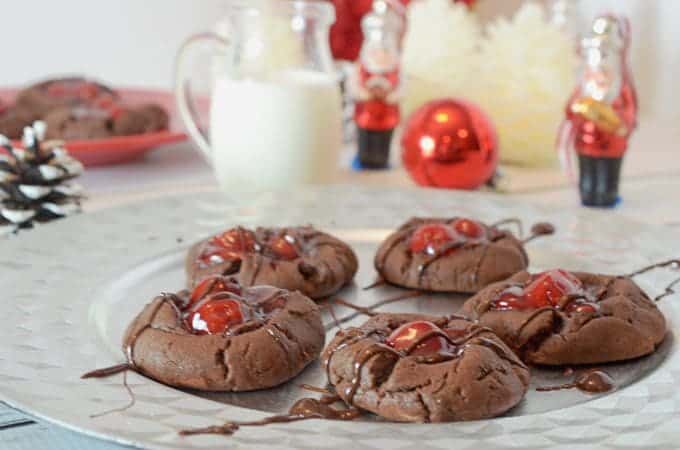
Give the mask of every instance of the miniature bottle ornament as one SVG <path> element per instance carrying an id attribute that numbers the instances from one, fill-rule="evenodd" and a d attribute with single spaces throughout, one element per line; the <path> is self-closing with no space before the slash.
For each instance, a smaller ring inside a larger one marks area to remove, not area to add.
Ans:
<path id="1" fill-rule="evenodd" d="M 406 121 L 402 138 L 402 157 L 405 168 L 419 185 L 453 189 L 477 189 L 492 178 L 496 169 L 499 156 L 496 129 L 485 113 L 472 103 L 451 99 L 431 101 L 419 109 Z"/>
<path id="2" fill-rule="evenodd" d="M 566 33 L 571 38 L 576 39 L 580 37 L 578 33 L 582 30 L 582 26 L 583 21 L 578 9 L 579 0 L 547 0 L 547 5 L 550 22 Z"/>
<path id="3" fill-rule="evenodd" d="M 361 19 L 372 10 L 373 0 L 331 0 L 335 8 L 337 20 L 331 29 L 330 36 L 330 43 L 333 55 L 336 60 L 357 61 L 364 37 L 361 26 Z M 452 2 L 464 4 L 469 7 L 473 6 L 476 0 L 451 0 Z M 410 4 L 412 0 L 390 0 L 391 5 L 396 5 L 399 1 L 404 7 Z"/>
<path id="4" fill-rule="evenodd" d="M 628 147 L 628 141 L 637 124 L 637 99 L 632 75 L 627 60 L 631 37 L 629 23 L 626 19 L 610 15 L 604 15 L 595 19 L 589 32 L 581 41 L 582 68 L 579 77 L 579 84 L 568 102 L 565 119 L 558 138 L 558 148 L 561 160 L 570 173 L 572 156 L 574 152 L 578 155 L 579 173 L 579 186 L 582 203 L 587 206 L 607 207 L 615 205 L 619 197 L 618 188 L 623 157 Z"/>
<path id="5" fill-rule="evenodd" d="M 393 133 L 400 120 L 399 100 L 401 92 L 401 67 L 400 43 L 404 27 L 403 17 L 386 1 L 375 0 L 372 12 L 365 16 L 362 22 L 362 27 L 365 37 L 355 71 L 353 84 L 354 88 L 355 104 L 354 120 L 357 126 L 358 148 L 357 162 L 360 168 L 377 169 L 388 167 L 389 151 Z"/>

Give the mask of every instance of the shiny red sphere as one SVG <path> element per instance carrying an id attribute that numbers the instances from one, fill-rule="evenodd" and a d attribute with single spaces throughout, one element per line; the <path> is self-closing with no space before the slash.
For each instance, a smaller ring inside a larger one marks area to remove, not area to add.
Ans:
<path id="1" fill-rule="evenodd" d="M 425 186 L 458 189 L 475 189 L 481 186 L 492 177 L 497 167 L 499 155 L 497 135 L 493 123 L 477 106 L 461 100 L 445 99 L 430 102 L 418 109 L 406 122 L 401 142 L 403 164 L 416 183 Z"/>

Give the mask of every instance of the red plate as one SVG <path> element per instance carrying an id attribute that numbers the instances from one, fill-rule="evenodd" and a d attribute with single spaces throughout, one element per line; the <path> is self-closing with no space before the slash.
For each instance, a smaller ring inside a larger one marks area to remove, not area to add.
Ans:
<path id="1" fill-rule="evenodd" d="M 174 95 L 167 91 L 147 89 L 124 88 L 116 90 L 125 104 L 134 105 L 148 103 L 156 103 L 165 108 L 170 117 L 169 130 L 139 135 L 114 137 L 102 139 L 71 141 L 66 141 L 66 147 L 71 154 L 87 166 L 96 166 L 117 164 L 127 162 L 141 157 L 148 152 L 162 145 L 184 141 L 188 138 L 183 130 L 179 116 L 176 109 Z M 19 89 L 0 89 L 0 103 L 12 104 Z"/>

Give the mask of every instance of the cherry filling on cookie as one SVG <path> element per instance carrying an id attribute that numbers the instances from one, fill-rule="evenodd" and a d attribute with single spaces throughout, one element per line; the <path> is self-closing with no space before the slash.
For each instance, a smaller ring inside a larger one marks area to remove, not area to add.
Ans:
<path id="1" fill-rule="evenodd" d="M 498 294 L 491 304 L 492 309 L 503 311 L 518 310 L 529 310 L 550 307 L 561 310 L 567 313 L 596 313 L 599 308 L 581 281 L 569 272 L 561 269 L 547 271 L 533 276 L 525 286 L 510 286 Z"/>
<path id="2" fill-rule="evenodd" d="M 403 325 L 392 332 L 387 338 L 385 342 L 388 346 L 400 353 L 411 356 L 426 356 L 436 354 L 450 354 L 455 352 L 457 348 L 452 342 L 448 333 L 433 323 L 428 321 L 414 321 Z"/>
<path id="3" fill-rule="evenodd" d="M 237 261 L 242 259 L 243 255 L 257 250 L 255 236 L 253 232 L 239 227 L 227 231 L 223 233 L 210 238 L 198 257 L 200 263 L 205 266 L 209 266 L 222 263 L 228 261 Z"/>
<path id="4" fill-rule="evenodd" d="M 261 323 L 273 312 L 284 307 L 286 299 L 276 291 L 273 291 L 274 295 L 265 295 L 253 302 L 244 297 L 241 287 L 230 279 L 222 276 L 210 276 L 201 281 L 192 291 L 186 304 L 181 311 L 184 325 L 192 333 L 202 335 L 219 335 L 231 332 L 236 327 L 250 323 L 256 324 Z M 258 297 L 257 287 L 250 290 Z"/>
<path id="5" fill-rule="evenodd" d="M 83 79 L 75 78 L 73 79 L 60 80 L 49 83 L 46 87 L 46 92 L 49 96 L 57 98 L 58 97 L 76 98 L 85 101 L 93 101 L 103 95 L 109 95 L 109 90 L 94 82 L 85 80 Z"/>
<path id="6" fill-rule="evenodd" d="M 124 109 L 117 101 L 114 94 L 107 88 L 95 82 L 77 78 L 73 79 L 59 80 L 48 84 L 45 89 L 48 96 L 55 98 L 72 99 L 84 105 L 80 110 L 79 115 L 84 117 L 89 116 L 96 116 L 103 115 L 115 119 L 123 113 Z"/>
<path id="7" fill-rule="evenodd" d="M 289 233 L 276 233 L 266 237 L 265 242 L 259 242 L 252 231 L 239 227 L 215 236 L 209 239 L 198 257 L 199 263 L 204 267 L 220 264 L 228 261 L 237 262 L 241 261 L 245 255 L 253 253 L 260 253 L 275 259 L 286 260 L 294 260 L 301 255 L 298 239 Z"/>
<path id="8" fill-rule="evenodd" d="M 430 223 L 419 226 L 413 233 L 409 242 L 409 249 L 414 253 L 424 253 L 430 255 L 447 254 L 468 243 L 479 243 L 485 241 L 487 237 L 486 229 L 479 223 L 470 219 L 464 218 L 459 218 L 447 223 Z"/>
<path id="9" fill-rule="evenodd" d="M 271 238 L 268 243 L 268 248 L 273 255 L 279 259 L 288 260 L 296 259 L 300 255 L 296 247 L 296 240 L 292 235 L 284 234 Z"/>
<path id="10" fill-rule="evenodd" d="M 228 330 L 230 327 L 244 323 L 249 315 L 249 313 L 240 300 L 228 298 L 213 298 L 190 312 L 186 320 L 192 331 L 198 334 L 221 334 Z"/>
<path id="11" fill-rule="evenodd" d="M 223 276 L 214 275 L 205 278 L 196 285 L 190 295 L 188 304 L 185 307 L 185 309 L 190 308 L 202 299 L 211 295 L 223 292 L 230 292 L 239 296 L 243 293 L 240 286 L 232 280 Z"/>

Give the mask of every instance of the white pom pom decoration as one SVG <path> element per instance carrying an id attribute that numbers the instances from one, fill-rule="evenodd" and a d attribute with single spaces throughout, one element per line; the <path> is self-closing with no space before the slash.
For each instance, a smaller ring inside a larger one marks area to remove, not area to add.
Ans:
<path id="1" fill-rule="evenodd" d="M 476 99 L 495 123 L 500 139 L 500 155 L 503 162 L 526 166 L 542 166 L 556 164 L 555 140 L 559 126 L 564 117 L 564 109 L 575 83 L 575 74 L 578 61 L 574 44 L 564 32 L 546 18 L 544 9 L 536 3 L 525 3 L 510 22 L 502 17 L 488 27 L 486 39 L 482 42 L 481 51 L 482 65 Z"/>
<path id="2" fill-rule="evenodd" d="M 428 101 L 452 96 L 470 98 L 469 90 L 478 74 L 479 58 L 478 46 L 481 38 L 481 27 L 474 13 L 462 3 L 455 3 L 450 0 L 424 0 L 411 2 L 408 12 L 408 29 L 404 39 L 403 60 L 404 73 L 406 78 L 406 89 L 403 105 L 403 110 L 405 117 Z"/>

